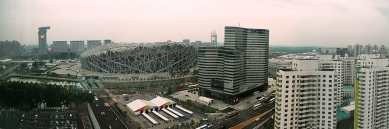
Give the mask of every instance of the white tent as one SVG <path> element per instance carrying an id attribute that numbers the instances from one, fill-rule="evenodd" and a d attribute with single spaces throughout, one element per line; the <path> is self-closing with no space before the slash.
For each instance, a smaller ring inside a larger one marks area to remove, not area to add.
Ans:
<path id="1" fill-rule="evenodd" d="M 136 115 L 138 115 L 142 112 L 149 110 L 150 110 L 150 111 L 156 107 L 157 107 L 156 105 L 149 101 L 137 99 L 137 100 L 134 101 L 126 105 L 127 108 Z"/>
<path id="2" fill-rule="evenodd" d="M 202 97 L 199 97 L 197 101 L 200 103 L 204 104 L 205 105 L 210 105 L 211 104 L 213 99 L 208 98 L 206 97 L 200 96 Z"/>
<path id="3" fill-rule="evenodd" d="M 170 100 L 170 99 L 165 98 L 163 97 L 157 96 L 157 97 L 151 100 L 150 102 L 151 102 L 157 106 L 159 110 L 161 107 L 165 107 L 175 104 L 175 102 Z"/>

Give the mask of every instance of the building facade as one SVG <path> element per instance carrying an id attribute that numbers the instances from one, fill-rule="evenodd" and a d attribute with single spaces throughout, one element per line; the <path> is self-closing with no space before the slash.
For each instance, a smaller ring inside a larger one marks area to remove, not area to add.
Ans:
<path id="1" fill-rule="evenodd" d="M 113 43 L 111 42 L 113 41 L 109 39 L 105 39 L 104 41 L 104 45 L 109 44 Z"/>
<path id="2" fill-rule="evenodd" d="M 58 53 L 65 52 L 69 52 L 69 46 L 67 42 L 68 41 L 53 41 L 52 50 L 52 52 Z"/>
<path id="3" fill-rule="evenodd" d="M 341 93 L 344 77 L 343 79 L 344 71 L 343 61 L 339 60 L 334 60 L 333 55 L 317 55 L 319 62 L 319 69 L 333 69 L 335 73 L 336 77 L 336 81 L 334 86 L 335 90 L 335 93 L 334 93 L 337 98 L 336 105 L 341 105 L 342 101 L 342 93 Z"/>
<path id="4" fill-rule="evenodd" d="M 49 28 L 50 30 L 50 26 L 46 26 L 48 27 L 39 27 L 38 30 L 39 30 L 38 33 L 38 39 L 39 43 L 38 54 L 47 54 L 47 33 L 46 33 Z"/>
<path id="5" fill-rule="evenodd" d="M 355 57 L 357 57 L 362 54 L 361 51 L 361 47 L 362 45 L 357 44 L 355 45 L 354 46 L 353 52 L 354 50 L 353 55 Z"/>
<path id="6" fill-rule="evenodd" d="M 15 55 L 20 54 L 21 50 L 20 51 L 21 47 L 21 46 L 19 42 L 14 40 L 13 41 L 9 41 L 8 40 L 4 41 L 0 41 L 0 54 L 11 55 Z"/>
<path id="7" fill-rule="evenodd" d="M 211 47 L 217 47 L 217 35 L 215 30 L 211 32 Z"/>
<path id="8" fill-rule="evenodd" d="M 183 43 L 190 43 L 190 40 L 188 39 L 183 39 Z"/>
<path id="9" fill-rule="evenodd" d="M 198 59 L 200 95 L 217 99 L 221 99 L 224 103 L 233 104 L 239 103 L 239 98 L 251 95 L 255 91 L 262 91 L 267 88 L 268 59 L 269 47 L 269 30 L 263 29 L 256 29 L 225 26 L 225 40 L 224 47 L 200 47 Z M 210 74 L 208 70 L 213 68 L 218 68 L 218 72 Z"/>
<path id="10" fill-rule="evenodd" d="M 85 51 L 84 45 L 84 41 L 82 40 L 80 41 L 70 41 L 70 51 L 76 53 L 76 54 L 80 54 Z"/>
<path id="11" fill-rule="evenodd" d="M 389 74 L 388 59 L 382 58 L 375 58 L 376 54 L 371 56 L 367 55 L 368 58 L 361 59 L 357 62 L 355 86 L 355 98 L 356 102 L 355 106 L 354 125 L 354 129 L 385 129 L 389 128 L 389 96 L 388 98 L 389 90 L 388 86 L 389 82 Z"/>
<path id="12" fill-rule="evenodd" d="M 336 111 L 337 95 L 337 76 L 334 69 L 320 69 L 319 64 L 319 60 L 309 59 L 311 60 L 303 59 L 294 59 L 292 65 L 292 69 L 279 69 L 277 76 L 276 96 L 275 111 L 275 129 L 332 129 L 336 128 Z"/>
<path id="13" fill-rule="evenodd" d="M 101 40 L 87 40 L 87 47 L 88 49 L 92 49 L 102 45 L 102 44 Z"/>

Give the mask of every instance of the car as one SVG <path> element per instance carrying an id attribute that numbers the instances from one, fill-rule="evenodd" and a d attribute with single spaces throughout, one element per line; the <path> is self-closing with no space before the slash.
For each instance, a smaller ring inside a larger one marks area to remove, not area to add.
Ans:
<path id="1" fill-rule="evenodd" d="M 257 119 L 254 120 L 256 121 L 261 120 L 259 119 L 261 118 L 257 118 Z"/>

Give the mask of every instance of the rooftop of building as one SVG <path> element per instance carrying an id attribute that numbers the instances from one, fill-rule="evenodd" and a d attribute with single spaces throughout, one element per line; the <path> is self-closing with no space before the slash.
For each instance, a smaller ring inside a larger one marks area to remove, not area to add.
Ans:
<path id="1" fill-rule="evenodd" d="M 339 105 L 337 108 L 337 114 L 336 115 L 337 119 L 344 119 L 350 117 L 350 115 L 343 111 L 341 111 L 341 107 Z"/>
<path id="2" fill-rule="evenodd" d="M 342 88 L 345 89 L 353 89 L 353 86 L 349 85 L 343 85 Z"/>

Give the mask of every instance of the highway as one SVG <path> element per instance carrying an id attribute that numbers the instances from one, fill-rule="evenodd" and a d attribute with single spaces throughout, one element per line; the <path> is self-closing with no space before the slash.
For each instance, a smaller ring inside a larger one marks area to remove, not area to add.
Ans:
<path id="1" fill-rule="evenodd" d="M 264 106 L 255 110 L 251 109 L 253 108 L 248 108 L 244 110 L 240 111 L 239 115 L 236 116 L 232 118 L 228 118 L 224 120 L 223 119 L 220 123 L 216 123 L 216 124 L 212 126 L 215 127 L 211 129 L 222 129 L 224 125 L 226 129 L 227 128 L 233 128 L 231 127 L 238 128 L 235 126 L 239 125 L 240 128 L 244 127 L 247 125 L 248 125 L 258 117 L 263 116 L 268 113 L 274 112 L 274 103 L 271 103 L 271 104 Z M 245 126 L 242 126 L 243 124 Z M 240 125 L 241 123 L 242 125 Z"/>
<path id="2" fill-rule="evenodd" d="M 271 120 L 271 116 L 274 114 L 274 110 L 270 112 L 261 117 L 260 118 L 258 121 L 254 121 L 248 125 L 242 128 L 245 129 L 257 129 L 263 125 L 261 124 L 263 124 L 270 118 Z"/>

